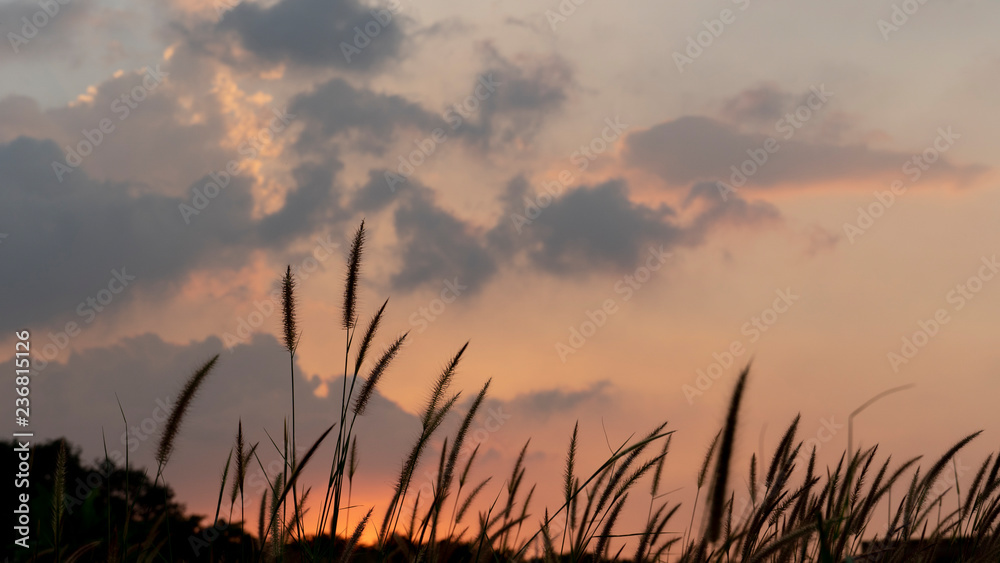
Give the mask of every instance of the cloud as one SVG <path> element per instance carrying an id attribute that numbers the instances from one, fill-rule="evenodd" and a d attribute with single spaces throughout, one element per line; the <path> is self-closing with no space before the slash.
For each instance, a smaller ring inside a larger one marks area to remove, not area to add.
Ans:
<path id="1" fill-rule="evenodd" d="M 410 128 L 429 136 L 437 128 L 483 151 L 513 146 L 522 147 L 538 133 L 546 120 L 561 109 L 568 99 L 570 90 L 575 87 L 572 69 L 565 60 L 555 55 L 543 56 L 523 54 L 507 59 L 487 43 L 482 48 L 484 61 L 483 70 L 471 78 L 467 95 L 452 101 L 440 112 L 433 112 L 401 95 L 378 92 L 352 85 L 342 77 L 333 78 L 293 98 L 290 112 L 304 116 L 306 125 L 295 146 L 302 154 L 323 151 L 331 139 L 347 140 L 354 150 L 382 155 L 399 129 Z"/>
<path id="2" fill-rule="evenodd" d="M 276 241 L 287 241 L 303 234 L 311 232 L 321 225 L 346 219 L 349 214 L 337 205 L 332 205 L 336 201 L 335 176 L 343 167 L 341 162 L 335 159 L 325 164 L 302 164 L 292 172 L 297 186 L 287 194 L 283 207 L 278 211 L 263 218 L 260 225 L 260 235 L 263 240 Z"/>
<path id="3" fill-rule="evenodd" d="M 561 417 L 576 412 L 585 408 L 598 411 L 610 410 L 616 407 L 614 393 L 614 386 L 610 381 L 602 380 L 593 383 L 586 388 L 578 390 L 556 389 L 548 389 L 519 394 L 511 399 L 502 403 L 508 410 L 530 417 L 535 421 L 543 423 L 553 418 Z M 486 404 L 502 402 L 490 400 Z"/>
<path id="4" fill-rule="evenodd" d="M 715 230 L 722 226 L 748 226 L 776 224 L 782 221 L 782 216 L 779 210 L 771 204 L 763 201 L 750 202 L 732 194 L 726 194 L 725 198 L 721 197 L 717 182 L 707 182 L 694 185 L 684 202 L 685 208 L 693 209 L 698 203 L 698 212 L 694 220 L 688 227 L 688 243 L 693 245 L 702 242 Z"/>
<path id="5" fill-rule="evenodd" d="M 744 90 L 735 96 L 725 101 L 720 112 L 721 116 L 730 122 L 736 124 L 747 122 L 771 125 L 782 117 L 785 112 L 791 108 L 794 96 L 790 93 L 781 90 L 777 85 L 768 83 L 757 87 Z"/>
<path id="6" fill-rule="evenodd" d="M 477 290 L 497 271 L 496 259 L 487 247 L 480 230 L 436 205 L 429 190 L 415 185 L 394 212 L 394 224 L 401 250 L 402 268 L 390 278 L 393 289 L 410 290 L 427 283 L 440 283 L 445 279 L 458 277 L 459 283 L 469 286 L 473 292 Z"/>
<path id="7" fill-rule="evenodd" d="M 266 7 L 252 2 L 243 2 L 223 15 L 217 26 L 218 31 L 231 32 L 237 37 L 242 47 L 260 59 L 269 63 L 287 63 L 313 67 L 324 67 L 365 72 L 380 68 L 389 62 L 400 57 L 405 38 L 404 28 L 408 25 L 405 16 L 384 8 L 372 9 L 353 0 L 333 0 L 318 2 L 310 0 L 281 0 L 275 4 Z M 361 51 L 345 56 L 344 45 Z"/>
<path id="8" fill-rule="evenodd" d="M 520 268 L 525 266 L 554 276 L 569 276 L 598 271 L 624 272 L 634 268 L 647 256 L 651 248 L 669 250 L 680 247 L 694 247 L 702 243 L 711 232 L 722 227 L 754 227 L 774 224 L 782 220 L 776 207 L 764 202 L 748 202 L 735 195 L 721 199 L 713 183 L 695 186 L 686 201 L 684 214 L 665 204 L 654 207 L 630 200 L 627 184 L 622 180 L 613 180 L 593 186 L 576 186 L 531 212 L 524 203 L 535 199 L 523 175 L 511 179 L 500 199 L 505 211 L 489 229 L 477 227 L 438 205 L 431 189 L 417 184 L 399 195 L 394 214 L 394 225 L 401 248 L 401 267 L 390 279 L 394 289 L 409 290 L 457 276 L 460 282 L 477 291 L 504 267 Z M 353 207 L 376 211 L 391 204 L 382 177 L 374 170 L 365 185 L 355 193 Z"/>
<path id="9" fill-rule="evenodd" d="M 93 178 L 132 183 L 163 194 L 180 194 L 196 178 L 211 171 L 223 169 L 228 161 L 236 157 L 236 148 L 227 149 L 232 124 L 226 114 L 236 113 L 234 107 L 225 107 L 214 93 L 191 95 L 202 91 L 204 84 L 175 83 L 174 66 L 157 64 L 146 70 L 122 71 L 90 88 L 77 101 L 42 111 L 35 100 L 14 95 L 0 100 L 0 142 L 9 141 L 20 136 L 51 139 L 63 149 L 58 161 L 65 162 L 69 149 L 89 152 L 75 173 L 84 170 Z M 273 116 L 267 108 L 254 107 L 254 114 L 263 114 L 265 120 Z"/>
<path id="10" fill-rule="evenodd" d="M 498 225 L 491 233 L 492 242 L 509 254 L 525 253 L 533 266 L 557 275 L 568 275 L 605 269 L 622 272 L 634 268 L 652 247 L 667 251 L 679 247 L 692 247 L 700 244 L 711 230 L 724 225 L 753 225 L 770 223 L 780 217 L 776 209 L 765 203 L 750 203 L 732 196 L 725 202 L 717 196 L 710 198 L 704 196 L 702 187 L 698 187 L 693 198 L 704 202 L 683 217 L 673 208 L 664 204 L 654 207 L 631 201 L 627 184 L 622 180 L 612 180 L 593 186 L 579 186 L 568 190 L 532 216 L 531 211 L 524 202 L 527 195 L 525 182 L 515 180 L 509 184 L 504 200 L 508 207 L 508 221 Z"/>
<path id="11" fill-rule="evenodd" d="M 554 201 L 529 225 L 523 227 L 525 252 L 535 266 L 546 271 L 563 274 L 606 268 L 624 270 L 634 266 L 650 245 L 671 247 L 683 240 L 684 232 L 670 220 L 676 212 L 665 204 L 655 208 L 630 202 L 624 181 L 614 180 L 592 187 L 581 187 L 570 190 Z"/>
<path id="12" fill-rule="evenodd" d="M 791 124 L 780 122 L 774 134 L 743 133 L 720 121 L 708 117 L 685 116 L 627 135 L 622 158 L 629 165 L 652 172 L 674 187 L 687 186 L 697 182 L 718 180 L 733 183 L 734 168 L 740 168 L 749 159 L 755 172 L 746 175 L 748 187 L 769 187 L 785 184 L 805 185 L 838 180 L 859 180 L 885 175 L 902 176 L 901 167 L 914 155 L 901 152 L 875 149 L 863 144 L 836 144 L 807 140 L 792 136 L 796 130 Z M 929 175 L 961 183 L 969 181 L 984 171 L 984 167 L 977 165 L 955 165 L 943 157 L 930 170 Z M 772 138 L 778 147 L 767 155 L 763 164 L 755 164 L 749 151 L 754 151 L 760 161 L 767 140 Z"/>
<path id="13" fill-rule="evenodd" d="M 397 128 L 407 127 L 429 131 L 437 127 L 447 127 L 443 119 L 426 111 L 420 106 L 398 95 L 383 94 L 364 89 L 355 88 L 342 78 L 334 78 L 318 86 L 308 93 L 299 94 L 292 99 L 290 111 L 301 116 L 306 125 L 295 145 L 303 153 L 322 152 L 331 138 L 353 134 L 351 147 L 358 150 L 381 155 L 391 141 Z"/>
<path id="14" fill-rule="evenodd" d="M 698 247 L 714 230 L 725 227 L 755 227 L 776 224 L 782 220 L 778 210 L 766 202 L 748 202 L 734 194 L 722 200 L 714 184 L 697 184 L 688 196 L 682 213 L 666 204 L 652 206 L 631 201 L 626 181 L 616 179 L 593 186 L 576 186 L 531 211 L 525 202 L 538 206 L 524 176 L 513 177 L 500 199 L 504 212 L 490 228 L 479 227 L 437 204 L 433 190 L 411 180 L 409 188 L 392 198 L 379 171 L 372 171 L 366 184 L 354 192 L 351 207 L 360 211 L 379 211 L 395 204 L 393 216 L 401 264 L 390 280 L 393 289 L 407 291 L 455 277 L 476 292 L 503 268 L 527 268 L 560 277 L 600 271 L 625 272 L 635 268 L 652 249 L 668 251 L 679 247 Z"/>
<path id="15" fill-rule="evenodd" d="M 261 219 L 254 219 L 249 180 L 238 176 L 187 225 L 178 206 L 193 203 L 188 199 L 157 194 L 128 183 L 94 181 L 77 169 L 60 184 L 51 170 L 51 162 L 62 160 L 62 152 L 51 142 L 22 137 L 0 147 L 0 177 L 4 177 L 4 189 L 0 191 L 0 222 L 8 236 L 3 245 L 4 261 L 17 267 L 5 267 L 0 275 L 3 288 L 0 305 L 5 314 L 0 322 L 4 330 L 64 319 L 82 322 L 78 305 L 108 285 L 116 270 L 126 269 L 136 287 L 115 296 L 115 310 L 141 292 L 170 290 L 195 269 L 240 267 L 250 249 L 280 249 L 297 237 L 311 234 L 311 230 L 337 209 L 330 183 L 340 163 L 300 168 L 296 176 L 299 185 L 291 190 L 282 209 Z M 211 180 L 207 175 L 195 185 L 202 186 Z"/>
<path id="16" fill-rule="evenodd" d="M 386 173 L 391 172 L 383 169 L 371 169 L 368 174 L 368 181 L 353 192 L 350 205 L 351 209 L 357 212 L 364 213 L 378 212 L 388 206 L 394 199 L 394 192 L 390 190 L 386 180 Z"/>
<path id="17" fill-rule="evenodd" d="M 89 0 L 55 1 L 41 3 L 29 0 L 17 0 L 0 4 L 0 32 L 8 45 L 0 49 L 0 59 L 22 56 L 35 58 L 46 57 L 56 54 L 73 54 L 82 31 L 86 30 L 85 23 L 95 4 Z"/>
<path id="18" fill-rule="evenodd" d="M 36 99 L 26 96 L 12 95 L 0 99 L 0 142 L 9 142 L 22 135 L 30 135 L 37 138 L 44 137 L 51 137 L 58 134 L 60 130 L 55 124 L 51 122 L 42 110 Z"/>
<path id="19" fill-rule="evenodd" d="M 567 60 L 555 54 L 543 55 L 521 53 L 510 59 L 502 55 L 492 43 L 481 44 L 484 60 L 484 68 L 473 84 L 471 90 L 478 97 L 484 98 L 478 106 L 478 121 L 463 124 L 461 134 L 481 148 L 525 144 L 536 135 L 546 120 L 558 112 L 568 100 L 571 92 L 576 86 L 573 67 Z M 463 101 L 464 107 L 452 106 L 458 114 L 471 113 L 469 105 Z M 481 87 L 485 82 L 496 84 L 488 93 Z M 471 95 L 466 100 L 472 102 Z"/>

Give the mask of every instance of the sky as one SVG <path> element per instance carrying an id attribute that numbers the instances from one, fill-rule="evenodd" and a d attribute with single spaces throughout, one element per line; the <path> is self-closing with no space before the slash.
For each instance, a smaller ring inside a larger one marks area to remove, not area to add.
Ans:
<path id="1" fill-rule="evenodd" d="M 527 480 L 540 486 L 535 508 L 558 506 L 558 481 L 573 425 L 580 422 L 582 468 L 596 468 L 611 449 L 665 421 L 674 433 L 665 476 L 671 494 L 689 508 L 700 461 L 721 424 L 736 376 L 752 359 L 735 460 L 742 469 L 754 452 L 768 456 L 796 413 L 821 462 L 834 464 L 848 445 L 849 416 L 855 441 L 901 458 L 939 455 L 969 432 L 986 431 L 958 456 L 965 467 L 977 465 L 1000 439 L 995 414 L 1000 354 L 995 345 L 1000 279 L 995 93 L 1000 85 L 999 4 L 985 0 L 799 2 L 743 0 L 700 2 L 516 1 L 463 4 L 436 0 L 229 1 L 4 0 L 1 4 L 0 90 L 0 357 L 14 358 L 15 332 L 29 329 L 34 352 L 31 426 L 40 438 L 67 437 L 91 460 L 103 456 L 102 433 L 135 464 L 151 466 L 163 417 L 189 373 L 217 353 L 221 360 L 193 406 L 165 476 L 191 512 L 207 514 L 239 422 L 273 460 L 271 444 L 290 408 L 288 363 L 272 293 L 286 265 L 297 274 L 302 337 L 294 362 L 299 436 L 318 436 L 339 409 L 345 334 L 340 326 L 345 260 L 351 236 L 363 219 L 368 236 L 361 279 L 360 316 L 367 319 L 389 297 L 379 348 L 407 330 L 407 342 L 359 426 L 361 463 L 352 498 L 358 505 L 383 506 L 435 376 L 467 341 L 453 390 L 462 390 L 458 414 L 488 379 L 490 396 L 475 426 L 481 475 L 496 475 L 495 495 L 527 439 Z M 855 413 L 868 399 L 905 384 L 911 386 Z M 624 522 L 643 522 L 645 499 Z"/>

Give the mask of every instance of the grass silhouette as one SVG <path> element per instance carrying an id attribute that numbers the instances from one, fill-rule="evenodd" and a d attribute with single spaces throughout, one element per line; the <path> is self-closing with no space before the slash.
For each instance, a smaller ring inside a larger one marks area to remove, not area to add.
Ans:
<path id="1" fill-rule="evenodd" d="M 223 534 L 197 556 L 172 549 L 170 518 L 145 527 L 141 538 L 129 529 L 135 512 L 107 513 L 108 535 L 74 546 L 63 541 L 66 464 L 65 444 L 60 445 L 52 504 L 52 545 L 30 556 L 37 561 L 414 561 L 511 561 L 578 562 L 607 560 L 705 562 L 1000 561 L 1000 456 L 994 451 L 980 465 L 968 490 L 936 492 L 935 483 L 978 432 L 959 440 L 922 474 L 918 457 L 899 463 L 876 459 L 878 447 L 844 452 L 835 468 L 817 468 L 815 446 L 800 482 L 791 478 L 805 443 L 797 438 L 799 417 L 792 420 L 766 466 L 755 453 L 750 460 L 747 513 L 735 513 L 733 453 L 740 410 L 750 379 L 749 365 L 739 374 L 722 428 L 711 443 L 696 479 L 697 491 L 685 532 L 667 531 L 682 507 L 659 494 L 673 432 L 660 423 L 637 440 L 623 442 L 596 469 L 580 471 L 578 426 L 573 427 L 560 486 L 564 500 L 559 507 L 539 509 L 531 505 L 535 488 L 526 484 L 526 442 L 502 486 L 495 475 L 474 484 L 467 479 L 479 452 L 478 445 L 462 464 L 460 458 L 470 428 L 490 389 L 490 380 L 481 387 L 453 435 L 442 436 L 442 425 L 461 395 L 450 388 L 468 344 L 461 346 L 434 381 L 426 404 L 420 413 L 420 433 L 408 451 L 402 453 L 400 469 L 383 513 L 363 506 L 363 516 L 352 530 L 340 525 L 340 512 L 348 509 L 357 463 L 355 426 L 407 338 L 404 332 L 375 357 L 372 351 L 388 302 L 384 302 L 359 333 L 357 300 L 365 238 L 363 221 L 354 235 L 347 266 L 341 327 L 345 332 L 343 396 L 338 414 L 300 459 L 296 457 L 294 357 L 298 343 L 296 285 L 289 268 L 282 279 L 283 344 L 291 359 L 291 432 L 286 424 L 281 443 L 271 442 L 283 459 L 283 470 L 269 476 L 258 456 L 258 444 L 245 444 L 241 420 L 221 477 L 214 525 L 218 526 L 228 486 L 230 522 L 238 498 L 241 518 L 236 536 Z M 179 445 L 181 425 L 198 389 L 219 360 L 216 355 L 188 379 L 163 431 L 157 452 L 156 482 L 163 480 L 171 452 Z M 248 468 L 256 463 L 265 472 L 269 487 L 257 504 L 258 524 L 255 537 L 245 532 L 244 486 Z M 434 440 L 443 442 L 430 499 L 417 492 L 406 514 L 415 472 Z M 619 517 L 642 483 L 650 483 L 648 518 L 642 529 L 631 533 L 619 531 Z M 328 439 L 335 442 L 328 479 L 322 488 L 300 484 L 303 468 L 315 463 L 317 448 Z M 311 494 L 322 494 L 316 528 L 306 534 L 303 518 Z M 884 532 L 869 530 L 876 509 L 885 509 L 890 526 Z M 478 501 L 489 505 L 471 523 L 468 517 Z M 362 546 L 361 537 L 371 528 L 377 541 Z M 891 490 L 903 486 L 904 493 L 894 501 Z M 490 484 L 499 487 L 494 500 L 488 498 Z M 169 495 L 164 488 L 163 507 L 169 506 Z M 703 522 L 694 525 L 700 507 Z M 704 507 L 698 502 L 705 487 Z"/>

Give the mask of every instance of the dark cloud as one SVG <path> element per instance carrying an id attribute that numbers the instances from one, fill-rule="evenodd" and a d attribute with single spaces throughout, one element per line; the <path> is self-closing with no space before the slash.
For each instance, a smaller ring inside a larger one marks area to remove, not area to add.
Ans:
<path id="1" fill-rule="evenodd" d="M 545 56 L 522 54 L 515 56 L 512 60 L 505 57 L 489 42 L 482 46 L 485 62 L 484 69 L 472 84 L 470 96 L 450 107 L 447 114 L 452 121 L 455 116 L 464 117 L 461 134 L 482 147 L 503 146 L 531 140 L 537 133 L 545 121 L 560 110 L 568 99 L 571 91 L 576 87 L 573 69 L 568 61 L 554 54 Z M 483 88 L 489 84 L 496 84 L 491 88 Z M 475 122 L 470 116 L 475 111 Z"/>
<path id="2" fill-rule="evenodd" d="M 625 140 L 623 158 L 629 164 L 650 170 L 673 184 L 688 185 L 694 182 L 723 176 L 730 165 L 742 162 L 746 148 L 757 147 L 762 139 L 741 134 L 719 122 L 706 117 L 685 116 L 672 121 L 659 124 L 645 130 L 629 134 Z"/>
<path id="3" fill-rule="evenodd" d="M 748 170 L 757 170 L 747 176 L 747 186 L 765 187 L 780 184 L 862 179 L 882 174 L 902 175 L 901 166 L 914 155 L 898 152 L 874 149 L 862 144 L 839 145 L 806 140 L 788 134 L 796 130 L 789 122 L 779 122 L 772 135 L 742 133 L 723 123 L 707 117 L 687 116 L 627 135 L 623 155 L 627 164 L 653 172 L 673 186 L 687 186 L 697 182 L 717 180 L 732 182 L 733 167 L 739 168 L 753 156 L 747 151 L 753 151 L 762 165 L 747 166 Z M 966 182 L 985 170 L 979 165 L 955 165 L 943 158 L 927 173 L 938 177 Z M 777 148 L 770 153 L 764 153 L 767 141 L 772 138 Z"/>
<path id="4" fill-rule="evenodd" d="M 132 184 L 94 181 L 77 169 L 60 184 L 52 170 L 52 162 L 62 160 L 63 154 L 53 143 L 23 137 L 0 147 L 0 178 L 4 178 L 0 196 L 0 224 L 8 235 L 2 247 L 5 267 L 0 271 L 2 330 L 54 321 L 86 321 L 87 315 L 80 313 L 77 305 L 109 285 L 114 269 L 135 277 L 134 286 L 114 297 L 116 303 L 132 300 L 139 291 L 165 290 L 184 280 L 189 271 L 203 267 L 238 267 L 244 263 L 246 252 L 253 248 L 280 249 L 297 236 L 307 235 L 335 204 L 330 183 L 337 166 L 302 168 L 296 176 L 299 185 L 291 191 L 284 207 L 277 213 L 259 220 L 252 218 L 253 203 L 248 179 L 237 176 L 213 199 L 203 199 L 203 209 L 186 224 L 180 205 L 198 206 L 193 199 L 169 197 L 143 190 Z M 207 176 L 195 184 L 200 189 L 213 179 Z"/>
<path id="5" fill-rule="evenodd" d="M 352 149 L 381 154 L 391 141 L 397 128 L 406 127 L 429 131 L 437 127 L 447 127 L 441 116 L 431 114 L 418 105 L 398 95 L 382 94 L 354 87 L 341 78 L 335 78 L 318 86 L 314 90 L 297 96 L 292 100 L 290 111 L 300 117 L 306 125 L 296 144 L 297 148 L 303 152 L 322 151 L 327 145 L 327 140 L 339 136 L 349 136 Z"/>
<path id="6" fill-rule="evenodd" d="M 721 110 L 721 115 L 730 122 L 738 125 L 748 122 L 755 125 L 765 124 L 772 125 L 791 107 L 794 96 L 773 84 L 765 84 L 754 88 L 748 89 L 725 101 Z"/>
<path id="7" fill-rule="evenodd" d="M 398 130 L 406 128 L 419 131 L 426 137 L 439 127 L 446 136 L 459 138 L 469 145 L 485 150 L 522 145 L 534 137 L 547 119 L 560 110 L 568 99 L 570 89 L 574 87 L 573 72 L 566 61 L 556 56 L 520 55 L 509 61 L 488 45 L 484 49 L 484 69 L 471 79 L 465 97 L 449 101 L 442 111 L 433 112 L 399 95 L 387 94 L 353 86 L 342 78 L 334 78 L 293 99 L 290 112 L 303 116 L 306 125 L 296 144 L 297 150 L 307 153 L 324 150 L 332 139 L 346 140 L 352 149 L 381 155 L 396 138 Z"/>
<path id="8" fill-rule="evenodd" d="M 63 162 L 69 149 L 90 149 L 80 167 L 70 175 L 86 171 L 91 177 L 143 185 L 148 189 L 165 194 L 182 194 L 198 176 L 224 169 L 228 161 L 242 158 L 236 151 L 223 148 L 228 142 L 229 119 L 215 95 L 191 95 L 207 87 L 203 84 L 178 84 L 174 82 L 174 66 L 158 64 L 148 69 L 120 73 L 97 84 L 89 94 L 88 100 L 44 110 L 33 99 L 15 96 L 0 100 L 0 143 L 21 136 L 52 139 L 64 151 Z M 265 119 L 273 116 L 267 109 L 261 109 Z"/>
<path id="9" fill-rule="evenodd" d="M 287 194 L 283 207 L 278 211 L 263 218 L 260 225 L 260 236 L 273 244 L 277 241 L 286 241 L 302 234 L 311 232 L 321 224 L 346 219 L 347 214 L 338 206 L 330 205 L 335 199 L 335 174 L 341 170 L 344 166 L 336 159 L 325 165 L 311 164 L 302 164 L 292 172 L 297 186 Z"/>
<path id="10" fill-rule="evenodd" d="M 541 422 L 576 411 L 582 407 L 586 407 L 593 412 L 597 412 L 611 410 L 616 405 L 612 394 L 614 387 L 610 381 L 602 380 L 591 384 L 587 388 L 578 390 L 550 389 L 520 394 L 503 403 L 511 411 L 530 416 Z"/>
<path id="11" fill-rule="evenodd" d="M 0 142 L 9 142 L 22 135 L 31 135 L 36 137 L 53 136 L 60 130 L 45 116 L 37 100 L 28 96 L 13 95 L 0 99 Z"/>
<path id="12" fill-rule="evenodd" d="M 381 169 L 374 169 L 369 171 L 368 181 L 353 193 L 350 206 L 352 210 L 362 213 L 378 212 L 386 207 L 393 201 L 395 197 L 386 180 L 386 173 L 391 172 Z"/>
<path id="13" fill-rule="evenodd" d="M 711 232 L 722 226 L 747 226 L 773 224 L 780 222 L 782 218 L 779 210 L 770 203 L 759 201 L 750 202 L 732 193 L 720 191 L 718 182 L 706 182 L 693 185 L 685 201 L 685 207 L 691 209 L 697 207 L 697 214 L 687 229 L 688 244 L 698 244 L 704 241 Z"/>
<path id="14" fill-rule="evenodd" d="M 401 269 L 391 277 L 392 286 L 397 289 L 408 290 L 429 283 L 440 284 L 443 280 L 457 277 L 461 284 L 469 286 L 472 291 L 480 289 L 483 283 L 497 271 L 496 259 L 484 243 L 484 237 L 475 227 L 436 205 L 429 190 L 415 185 L 396 209 L 394 216 L 394 224 L 403 263 Z"/>
<path id="15" fill-rule="evenodd" d="M 629 198 L 624 182 L 616 180 L 592 187 L 582 187 L 570 190 L 540 211 L 538 217 L 522 227 L 522 233 L 510 235 L 519 238 L 531 262 L 540 269 L 561 274 L 608 268 L 615 270 L 624 270 L 634 266 L 650 245 L 672 247 L 683 239 L 684 231 L 673 223 L 674 210 L 665 205 L 655 208 L 633 203 Z M 525 208 L 522 202 L 519 212 L 524 214 Z"/>
<path id="16" fill-rule="evenodd" d="M 404 14 L 398 11 L 394 14 L 385 8 L 371 8 L 353 0 L 331 0 L 318 2 L 311 0 L 282 0 L 268 7 L 252 2 L 243 2 L 224 15 L 217 25 L 219 31 L 234 33 L 244 48 L 264 61 L 275 63 L 284 62 L 315 67 L 327 67 L 363 71 L 375 69 L 398 57 L 404 43 L 407 21 Z M 361 52 L 349 52 L 345 57 L 344 44 Z"/>
<path id="17" fill-rule="evenodd" d="M 711 195 L 705 190 L 709 185 L 697 186 L 688 200 L 684 215 L 664 204 L 654 207 L 631 201 L 625 181 L 613 180 L 594 186 L 580 186 L 569 189 L 554 200 L 527 191 L 527 183 L 521 178 L 515 178 L 501 199 L 507 210 L 505 222 L 498 224 L 489 234 L 491 244 L 508 257 L 524 254 L 535 267 L 560 276 L 603 270 L 626 271 L 636 267 L 652 249 L 668 252 L 678 247 L 692 247 L 701 243 L 709 231 L 724 225 L 752 226 L 773 221 L 779 217 L 777 210 L 766 203 L 749 203 L 732 194 L 725 202 L 713 187 Z"/>
<path id="18" fill-rule="evenodd" d="M 600 271 L 626 272 L 638 266 L 650 253 L 700 245 L 711 232 L 722 227 L 752 227 L 780 222 L 781 216 L 777 209 L 765 202 L 749 202 L 732 193 L 722 198 L 714 183 L 695 185 L 685 203 L 684 214 L 665 204 L 654 207 L 631 201 L 626 183 L 619 179 L 592 186 L 576 186 L 553 198 L 532 193 L 524 177 L 518 176 L 511 180 L 500 200 L 505 212 L 489 230 L 477 228 L 436 204 L 430 189 L 416 184 L 401 194 L 395 213 L 395 228 L 401 244 L 402 267 L 392 278 L 394 288 L 406 290 L 457 276 L 460 282 L 478 290 L 504 265 L 516 268 L 526 266 L 557 276 L 570 276 Z M 367 192 L 387 189 L 377 176 L 372 176 L 370 181 L 358 194 L 358 198 L 372 197 Z"/>

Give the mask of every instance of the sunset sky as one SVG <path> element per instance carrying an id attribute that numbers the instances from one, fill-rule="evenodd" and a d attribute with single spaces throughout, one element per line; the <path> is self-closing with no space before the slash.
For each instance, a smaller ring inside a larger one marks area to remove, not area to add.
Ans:
<path id="1" fill-rule="evenodd" d="M 788 0 L 485 2 L 324 0 L 2 1 L 0 64 L 0 357 L 12 358 L 16 331 L 30 330 L 34 354 L 32 426 L 39 438 L 67 437 L 89 461 L 103 456 L 102 428 L 110 448 L 127 449 L 116 393 L 133 428 L 131 462 L 152 468 L 162 415 L 190 373 L 215 353 L 221 361 L 195 402 L 165 476 L 191 512 L 209 514 L 239 420 L 268 460 L 290 405 L 287 356 L 279 344 L 280 320 L 270 296 L 287 264 L 297 273 L 302 337 L 296 364 L 299 441 L 311 443 L 339 410 L 344 338 L 340 323 L 345 262 L 350 236 L 364 218 L 368 235 L 361 290 L 362 320 L 389 298 L 379 348 L 407 329 L 409 338 L 360 427 L 361 466 L 352 501 L 381 512 L 432 382 L 446 361 L 469 340 L 455 384 L 461 412 L 488 378 L 492 395 L 476 425 L 480 475 L 495 475 L 491 500 L 529 437 L 527 481 L 539 484 L 534 513 L 558 505 L 559 477 L 573 425 L 580 421 L 583 472 L 595 469 L 610 449 L 666 420 L 675 433 L 666 468 L 667 490 L 689 504 L 699 464 L 721 423 L 738 371 L 753 359 L 736 454 L 738 496 L 751 453 L 770 455 L 788 423 L 801 412 L 800 436 L 818 445 L 821 461 L 835 463 L 847 445 L 847 416 L 873 396 L 903 384 L 915 387 L 883 399 L 855 418 L 854 439 L 901 460 L 919 454 L 934 458 L 975 429 L 986 431 L 959 455 L 960 466 L 974 467 L 1000 439 L 995 406 L 1000 390 L 1000 261 L 996 92 L 1000 91 L 1000 4 L 990 0 L 805 3 Z M 322 451 L 311 478 L 319 486 L 333 447 Z M 644 520 L 648 499 L 642 499 L 628 522 Z"/>

